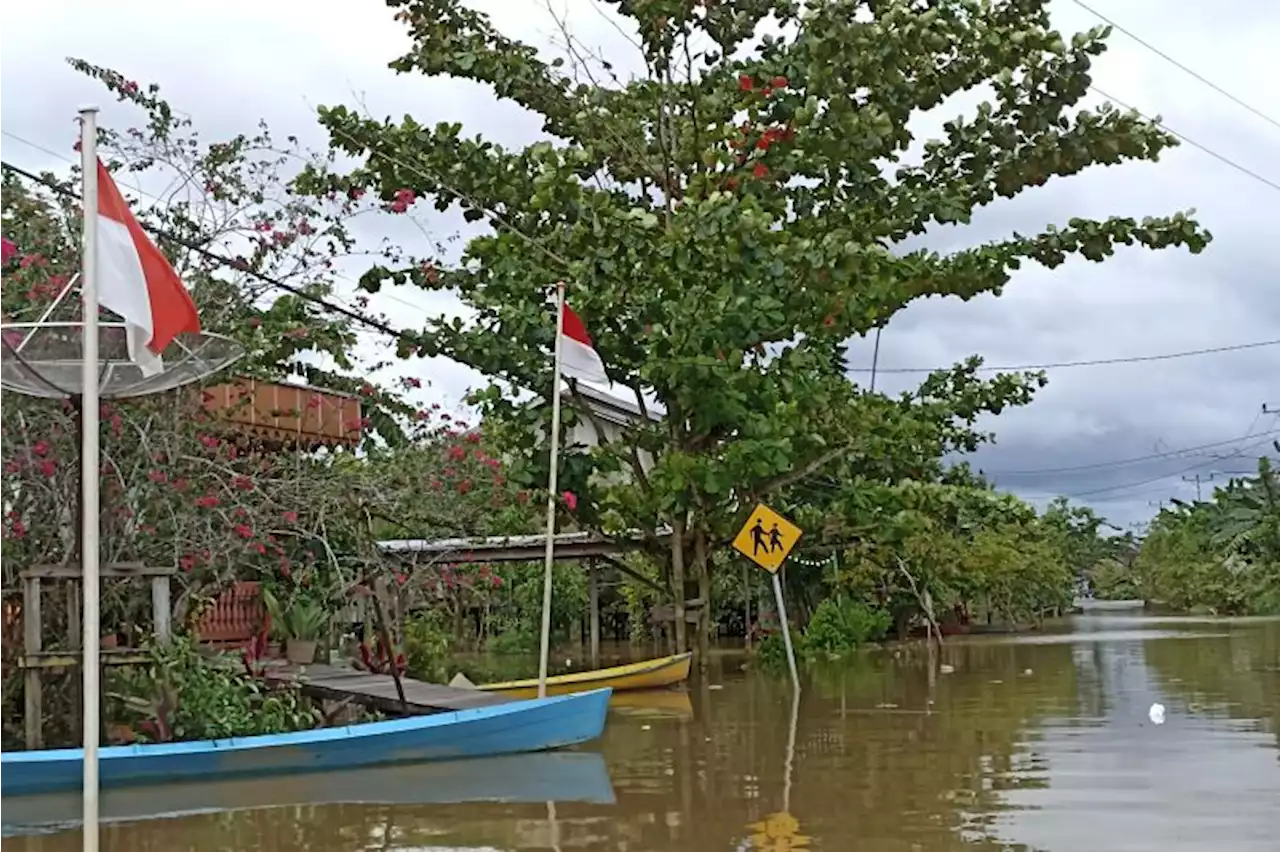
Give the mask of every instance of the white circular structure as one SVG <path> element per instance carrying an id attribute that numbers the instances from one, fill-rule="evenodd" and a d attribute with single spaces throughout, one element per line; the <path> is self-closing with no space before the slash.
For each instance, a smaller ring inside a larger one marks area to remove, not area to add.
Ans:
<path id="1" fill-rule="evenodd" d="M 164 350 L 164 371 L 154 376 L 145 376 L 129 357 L 125 323 L 99 322 L 99 394 L 102 399 L 136 397 L 168 391 L 199 380 L 224 368 L 242 357 L 245 349 L 235 341 L 222 335 L 206 333 L 180 335 Z M 46 398 L 74 397 L 83 394 L 82 377 L 84 323 L 80 322 L 7 323 L 0 327 L 0 388 L 25 395 Z"/>

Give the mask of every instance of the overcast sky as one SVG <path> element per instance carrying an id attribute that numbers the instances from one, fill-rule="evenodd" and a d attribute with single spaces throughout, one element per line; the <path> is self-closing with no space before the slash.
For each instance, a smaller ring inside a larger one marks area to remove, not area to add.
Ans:
<path id="1" fill-rule="evenodd" d="M 1120 31 L 1093 70 L 1097 88 L 1192 140 L 1159 163 L 1098 169 L 991 206 L 966 229 L 931 235 L 934 245 L 960 247 L 1064 222 L 1072 216 L 1161 215 L 1192 207 L 1216 238 L 1204 255 L 1127 249 L 1103 265 L 1074 261 L 1054 271 L 1024 268 L 1001 298 L 921 303 L 895 317 L 881 337 L 879 389 L 908 389 L 921 375 L 888 370 L 945 365 L 977 352 L 993 367 L 1130 357 L 1235 345 L 1280 338 L 1280 229 L 1275 212 L 1280 198 L 1280 62 L 1280 4 L 1266 0 L 1090 0 L 1089 6 L 1264 115 L 1256 115 Z M 512 145 L 534 139 L 539 121 L 470 84 L 395 75 L 385 67 L 408 43 L 402 27 L 377 0 L 185 3 L 47 1 L 6 5 L 1 50 L 3 161 L 34 170 L 66 168 L 76 107 L 99 102 L 104 124 L 128 123 L 135 115 L 104 99 L 99 88 L 64 65 L 68 55 L 111 67 L 141 82 L 159 82 L 175 107 L 189 112 L 206 139 L 231 136 L 264 117 L 279 137 L 290 132 L 319 147 L 325 140 L 314 120 L 314 106 L 363 100 L 375 116 L 413 114 L 421 121 L 460 120 L 466 130 Z M 1280 408 L 1280 346 L 1197 357 L 1050 371 L 1050 383 L 1031 406 L 994 420 L 1000 443 L 976 459 L 1001 485 L 1039 503 L 1055 494 L 1077 495 L 1123 526 L 1149 517 L 1159 499 L 1195 497 L 1194 477 L 1250 469 L 1268 431 L 1280 429 L 1280 418 L 1260 413 L 1263 403 Z M 634 49 L 593 0 L 553 0 L 567 11 L 577 37 L 600 48 L 621 67 L 635 66 Z M 507 33 L 551 52 L 555 26 L 543 0 L 488 0 Z M 454 405 L 478 377 L 456 364 L 414 361 L 405 370 L 433 380 L 430 393 Z M 402 291 L 376 298 L 378 307 L 406 326 L 456 306 L 438 296 Z M 1072 33 L 1100 22 L 1075 0 L 1053 0 L 1057 27 Z M 851 347 L 851 368 L 869 368 L 873 350 L 869 339 Z M 922 119 L 925 130 L 959 111 L 949 103 L 942 114 Z M 406 228 L 405 239 L 424 239 Z"/>

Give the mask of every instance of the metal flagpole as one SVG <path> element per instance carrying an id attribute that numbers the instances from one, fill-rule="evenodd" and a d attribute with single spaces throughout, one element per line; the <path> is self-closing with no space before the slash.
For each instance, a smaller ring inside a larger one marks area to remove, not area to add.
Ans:
<path id="1" fill-rule="evenodd" d="M 83 308 L 82 365 L 82 456 L 81 461 L 82 517 L 81 552 L 84 607 L 83 614 L 83 852 L 97 852 L 99 845 L 98 821 L 99 767 L 98 763 L 100 690 L 99 476 L 99 347 L 97 257 L 98 178 L 96 148 L 96 106 L 80 109 L 82 166 L 83 244 L 81 289 Z"/>
<path id="2" fill-rule="evenodd" d="M 539 664 L 538 698 L 546 698 L 546 685 L 548 670 L 553 581 L 555 519 L 557 492 L 559 439 L 561 414 L 561 392 L 562 348 L 565 302 L 565 285 L 562 281 L 557 283 L 557 304 L 551 427 L 547 508 L 547 521 Z"/>

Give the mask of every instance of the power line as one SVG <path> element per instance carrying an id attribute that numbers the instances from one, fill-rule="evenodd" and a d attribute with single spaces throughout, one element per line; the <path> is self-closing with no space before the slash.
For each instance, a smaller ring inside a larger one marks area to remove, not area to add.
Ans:
<path id="1" fill-rule="evenodd" d="M 1075 4 L 1153 53 L 1239 106 L 1280 129 L 1280 121 L 1248 103 L 1149 42 L 1131 30 L 1126 28 L 1101 12 L 1080 0 L 1072 0 Z"/>
<path id="2" fill-rule="evenodd" d="M 1184 474 L 1192 472 L 1216 462 L 1241 457 L 1250 450 L 1270 442 L 1266 440 L 1262 440 L 1241 448 L 1233 454 L 1213 459 L 1207 462 L 1201 462 L 1171 473 L 1122 484 L 1076 492 L 1064 495 L 1069 498 L 1075 498 L 1119 491 L 1135 488 L 1176 477 L 1180 477 Z"/>
<path id="3" fill-rule="evenodd" d="M 1008 372 L 1116 365 L 1121 364 L 1160 361 L 1237 351 L 1280 345 L 1280 338 L 1240 344 L 1226 345 L 1217 347 L 1141 356 L 1130 356 L 1060 362 L 1006 366 L 980 366 L 976 369 L 981 372 Z M 892 368 L 878 367 L 877 373 L 929 373 L 941 370 L 950 370 L 952 367 L 933 367 Z M 871 368 L 850 368 L 849 372 L 869 373 Z"/>
<path id="4" fill-rule="evenodd" d="M 6 130 L 0 130 L 0 134 L 24 145 L 75 166 L 80 165 L 76 161 L 44 145 L 35 142 Z M 382 290 L 378 295 L 417 311 L 425 316 L 428 315 L 425 309 L 393 294 Z M 153 194 L 145 191 L 136 185 L 129 185 L 130 189 L 142 196 L 150 199 L 158 204 L 165 205 L 167 202 Z M 358 282 L 337 272 L 331 272 L 334 276 L 359 288 Z M 9 166 L 13 170 L 18 171 L 15 167 Z"/>
<path id="5" fill-rule="evenodd" d="M 1093 470 L 1124 466 L 1147 461 L 1175 457 L 1194 452 L 1236 444 L 1255 436 L 1252 432 L 1256 425 L 1256 418 L 1243 436 L 1227 440 L 1198 445 L 1140 456 L 1089 464 L 1050 468 L 1028 469 L 1019 469 L 1003 471 L 982 471 L 992 476 L 1040 475 L 1045 474 Z M 1259 433 L 1258 437 L 1276 434 L 1280 434 L 1280 428 Z"/>
<path id="6" fill-rule="evenodd" d="M 332 312 L 399 340 L 413 341 L 408 332 L 396 329 L 380 321 L 364 315 L 357 311 L 315 295 L 295 286 L 247 267 L 243 263 L 221 255 L 148 223 L 142 223 L 143 229 L 221 265 L 234 269 Z M 0 162 L 3 169 L 38 183 L 58 195 L 79 201 L 81 197 L 76 193 L 25 170 L 5 162 Z"/>

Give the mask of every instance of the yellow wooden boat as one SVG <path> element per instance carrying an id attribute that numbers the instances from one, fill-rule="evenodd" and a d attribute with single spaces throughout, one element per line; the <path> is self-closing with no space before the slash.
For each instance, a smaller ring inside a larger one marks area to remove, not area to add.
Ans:
<path id="1" fill-rule="evenodd" d="M 690 675 L 692 653 L 685 653 L 676 655 L 601 669 L 554 676 L 547 679 L 547 692 L 549 696 L 588 691 L 610 686 L 616 693 L 621 691 L 652 689 L 672 686 L 686 681 Z M 538 679 L 532 679 L 487 684 L 476 687 L 481 690 L 500 693 L 515 698 L 537 697 Z"/>

